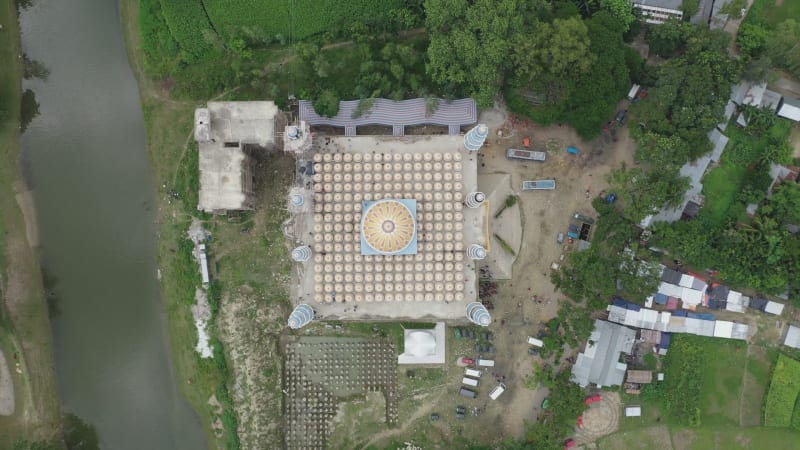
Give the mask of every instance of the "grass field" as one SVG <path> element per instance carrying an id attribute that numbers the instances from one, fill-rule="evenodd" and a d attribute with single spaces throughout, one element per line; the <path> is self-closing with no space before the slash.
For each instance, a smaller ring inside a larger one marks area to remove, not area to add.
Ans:
<path id="1" fill-rule="evenodd" d="M 60 406 L 57 394 L 54 368 L 52 335 L 38 262 L 26 239 L 24 220 L 14 195 L 23 187 L 19 172 L 19 124 L 22 68 L 21 67 L 19 33 L 16 12 L 16 2 L 9 1 L 0 3 L 0 23 L 4 27 L 0 34 L 0 61 L 4 62 L 0 75 L 0 296 L 0 347 L 9 362 L 16 393 L 16 410 L 10 417 L 0 417 L 0 449 L 13 448 L 14 443 L 21 440 L 51 442 L 60 446 Z M 15 356 L 21 367 L 22 375 L 14 370 Z"/>
<path id="2" fill-rule="evenodd" d="M 725 164 L 710 171 L 703 179 L 703 193 L 706 199 L 704 207 L 701 214 L 708 219 L 710 223 L 718 227 L 723 227 L 729 216 L 729 212 L 735 201 L 736 194 L 740 189 L 746 170 L 745 168 L 732 164 Z"/>
<path id="3" fill-rule="evenodd" d="M 649 427 L 614 434 L 599 441 L 598 446 L 600 450 L 673 450 L 764 449 L 778 449 L 793 450 L 800 449 L 800 432 L 788 429 L 778 429 L 759 427 L 748 427 L 744 428 L 720 426 L 715 427 L 687 428 L 669 428 L 664 425 L 654 425 Z"/>
<path id="4" fill-rule="evenodd" d="M 257 34 L 274 39 L 277 35 L 287 42 L 291 34 L 296 41 L 318 33 L 335 32 L 358 21 L 377 22 L 386 17 L 389 11 L 404 6 L 401 0 L 292 0 L 202 0 L 208 15 L 216 30 L 226 36 L 236 35 Z"/>
<path id="5" fill-rule="evenodd" d="M 603 450 L 642 449 L 712 449 L 767 448 L 800 449 L 800 433 L 792 429 L 762 427 L 762 405 L 768 387 L 773 366 L 778 357 L 777 350 L 758 346 L 746 347 L 744 343 L 729 340 L 680 335 L 677 341 L 686 340 L 699 347 L 702 356 L 695 375 L 700 379 L 700 394 L 698 400 L 700 411 L 700 425 L 696 427 L 686 427 L 676 423 L 673 418 L 665 414 L 664 402 L 662 398 L 645 395 L 623 395 L 623 404 L 641 404 L 643 411 L 642 418 L 623 418 L 618 432 L 599 440 L 599 448 Z M 670 371 L 670 365 L 665 363 L 667 379 L 681 375 Z M 678 381 L 672 388 L 681 390 L 683 381 Z M 669 353 L 674 355 L 676 341 Z M 672 394 L 666 392 L 666 399 L 672 398 Z"/>

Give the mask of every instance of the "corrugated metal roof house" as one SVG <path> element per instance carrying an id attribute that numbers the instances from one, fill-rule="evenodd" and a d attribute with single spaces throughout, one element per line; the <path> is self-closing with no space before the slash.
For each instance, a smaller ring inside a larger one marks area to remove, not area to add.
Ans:
<path id="1" fill-rule="evenodd" d="M 796 327 L 797 326 L 790 325 L 787 335 L 784 341 L 784 345 L 795 348 L 800 348 L 800 328 Z"/>
<path id="2" fill-rule="evenodd" d="M 777 114 L 781 117 L 789 119 L 796 122 L 800 120 L 800 100 L 786 97 L 783 97 L 782 101 L 778 107 Z"/>
<path id="3" fill-rule="evenodd" d="M 622 385 L 627 367 L 625 363 L 619 362 L 620 353 L 630 354 L 636 335 L 635 330 L 623 326 L 600 320 L 595 320 L 595 327 L 583 352 L 579 354 L 572 370 L 572 381 L 584 387 L 592 383 L 602 386 Z"/>

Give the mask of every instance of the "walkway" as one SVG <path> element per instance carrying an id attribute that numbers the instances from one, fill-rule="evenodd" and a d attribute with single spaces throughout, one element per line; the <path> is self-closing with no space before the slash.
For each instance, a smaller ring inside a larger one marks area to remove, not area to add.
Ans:
<path id="1" fill-rule="evenodd" d="M 428 101 L 424 97 L 410 100 L 396 101 L 385 99 L 375 99 L 371 109 L 358 117 L 354 117 L 361 100 L 345 101 L 340 102 L 339 112 L 336 116 L 329 118 L 318 115 L 314 110 L 311 101 L 301 100 L 299 104 L 299 115 L 301 121 L 306 121 L 310 126 L 323 125 L 341 127 L 345 128 L 345 136 L 355 136 L 357 126 L 374 125 L 393 126 L 393 136 L 403 136 L 406 126 L 429 124 L 443 126 L 447 126 L 450 135 L 459 135 L 461 126 L 474 124 L 477 120 L 477 108 L 475 102 L 471 98 L 449 101 L 440 99 L 437 109 L 429 114 L 427 105 Z"/>

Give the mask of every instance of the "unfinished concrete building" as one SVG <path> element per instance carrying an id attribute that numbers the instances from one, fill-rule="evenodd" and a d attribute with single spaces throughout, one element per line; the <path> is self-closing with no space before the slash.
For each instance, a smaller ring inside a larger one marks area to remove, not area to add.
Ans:
<path id="1" fill-rule="evenodd" d="M 255 180 L 254 173 L 256 152 L 272 150 L 276 145 L 276 122 L 280 117 L 280 113 L 276 105 L 270 101 L 255 101 L 251 102 L 209 102 L 207 107 L 195 110 L 195 138 L 199 146 L 200 189 L 197 210 L 218 214 L 224 214 L 228 211 L 241 210 L 252 210 L 255 206 Z"/>

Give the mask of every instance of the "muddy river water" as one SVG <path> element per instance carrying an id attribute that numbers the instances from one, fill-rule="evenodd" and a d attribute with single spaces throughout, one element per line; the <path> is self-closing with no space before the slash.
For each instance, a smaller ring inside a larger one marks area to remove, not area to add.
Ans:
<path id="1" fill-rule="evenodd" d="M 50 69 L 49 79 L 26 81 L 26 87 L 35 91 L 41 112 L 23 136 L 23 160 L 27 178 L 34 191 L 40 236 L 42 263 L 58 307 L 53 320 L 58 380 L 63 407 L 97 428 L 103 449 L 121 450 L 202 449 L 207 447 L 199 419 L 180 394 L 178 383 L 170 359 L 164 313 L 158 290 L 156 255 L 155 192 L 136 81 L 126 58 L 117 0 L 37 0 L 21 14 L 24 52 Z"/>

